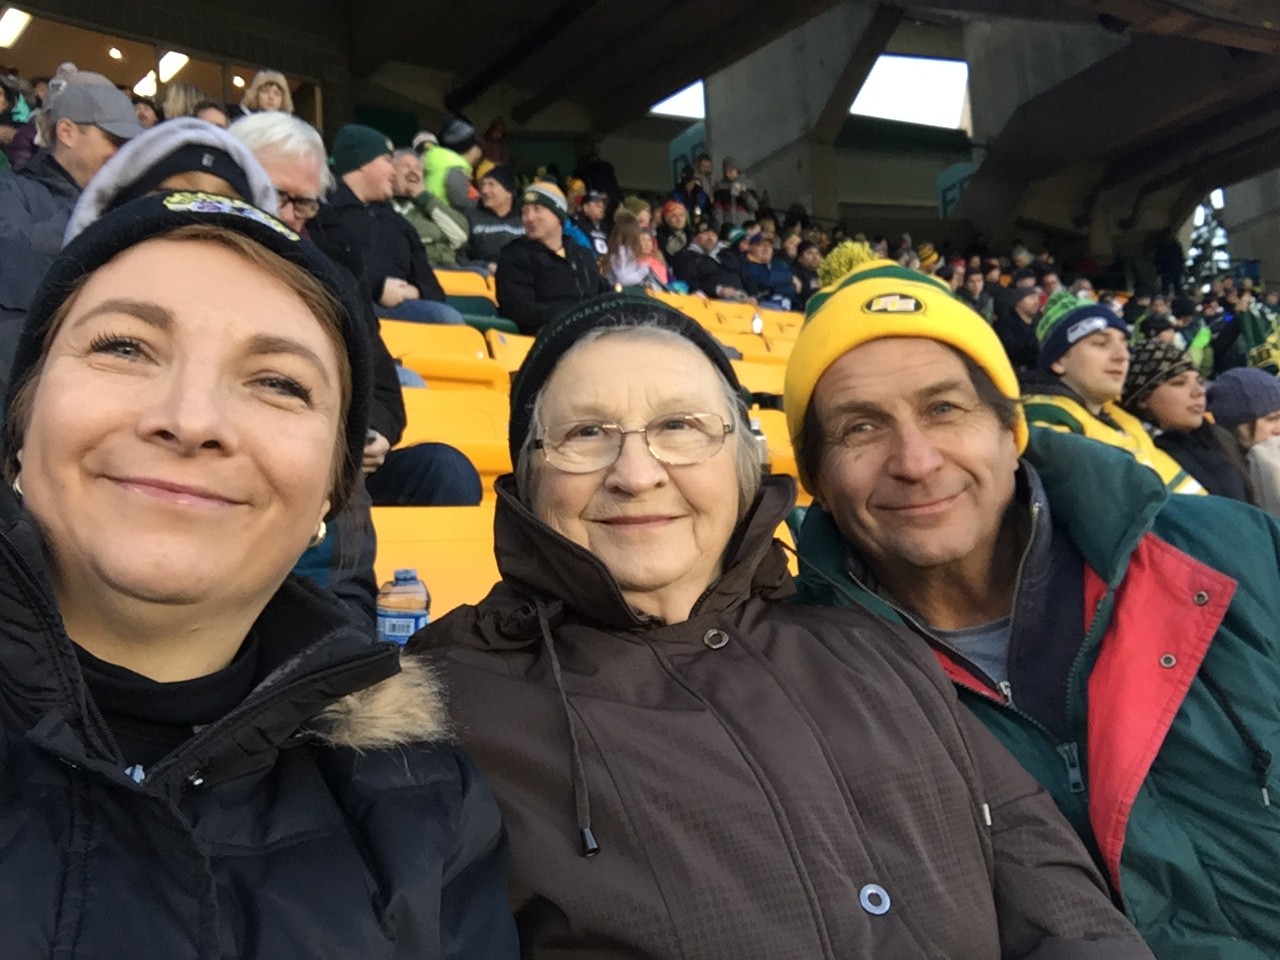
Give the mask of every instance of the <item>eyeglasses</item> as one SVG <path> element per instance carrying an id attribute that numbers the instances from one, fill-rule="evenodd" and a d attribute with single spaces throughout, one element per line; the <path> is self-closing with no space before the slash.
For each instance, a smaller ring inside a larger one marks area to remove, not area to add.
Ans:
<path id="1" fill-rule="evenodd" d="M 591 473 L 611 466 L 620 456 L 625 438 L 632 434 L 641 434 L 651 455 L 659 461 L 670 466 L 692 465 L 706 461 L 722 448 L 727 435 L 734 431 L 733 425 L 714 413 L 670 413 L 655 418 L 639 430 L 625 430 L 617 423 L 595 420 L 583 420 L 557 424 L 545 429 L 543 437 L 534 443 L 535 448 L 543 450 L 546 461 L 561 471 L 578 474 Z"/>
<path id="2" fill-rule="evenodd" d="M 320 199 L 312 197 L 296 196 L 277 190 L 278 202 L 280 207 L 292 204 L 296 215 L 299 219 L 308 220 L 316 216 L 320 208 Z"/>

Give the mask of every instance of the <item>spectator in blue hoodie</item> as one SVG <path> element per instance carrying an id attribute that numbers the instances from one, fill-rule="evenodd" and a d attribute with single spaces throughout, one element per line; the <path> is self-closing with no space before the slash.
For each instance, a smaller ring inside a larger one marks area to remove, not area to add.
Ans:
<path id="1" fill-rule="evenodd" d="M 761 232 L 751 237 L 747 243 L 746 256 L 742 263 L 743 276 L 748 284 L 748 292 L 757 297 L 761 306 L 790 311 L 800 292 L 800 283 L 783 263 L 773 263 L 773 247 L 770 238 Z"/>

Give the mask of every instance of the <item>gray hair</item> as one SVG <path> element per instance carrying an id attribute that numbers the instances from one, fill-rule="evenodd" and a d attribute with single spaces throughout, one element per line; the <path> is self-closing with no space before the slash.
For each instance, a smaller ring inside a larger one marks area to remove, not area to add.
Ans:
<path id="1" fill-rule="evenodd" d="M 733 433 L 736 437 L 735 462 L 739 493 L 738 516 L 743 517 L 755 498 L 761 482 L 760 449 L 758 440 L 752 432 L 746 407 L 740 393 L 732 386 L 721 372 L 712 367 L 729 410 Z M 534 444 L 540 439 L 546 382 L 534 397 L 529 431 L 521 440 L 515 467 L 518 494 L 525 506 L 531 508 L 537 475 L 538 449 Z M 656 320 L 631 324 L 599 327 L 582 336 L 561 358 L 560 363 L 589 344 L 608 336 L 622 336 L 638 339 L 681 344 L 700 353 L 699 348 L 677 332 L 661 326 Z"/>
<path id="2" fill-rule="evenodd" d="M 408 157 L 412 158 L 416 161 L 421 161 L 421 156 L 417 151 L 410 147 L 402 147 L 395 150 L 392 155 L 393 161 L 402 157 Z"/>
<path id="3" fill-rule="evenodd" d="M 255 154 L 271 153 L 292 159 L 310 159 L 316 161 L 322 173 L 322 186 L 324 194 L 330 192 L 335 184 L 327 163 L 327 152 L 319 132 L 307 122 L 282 111 L 262 111 L 237 119 L 227 131 Z"/>

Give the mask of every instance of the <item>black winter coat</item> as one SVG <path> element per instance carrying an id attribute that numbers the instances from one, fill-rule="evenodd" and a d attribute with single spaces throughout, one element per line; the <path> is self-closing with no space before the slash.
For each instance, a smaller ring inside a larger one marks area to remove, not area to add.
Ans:
<path id="1" fill-rule="evenodd" d="M 7 493 L 0 500 L 0 953 L 3 960 L 240 960 L 278 958 L 389 960 L 515 958 L 515 933 L 505 902 L 507 845 L 492 794 L 467 757 L 444 739 L 439 689 L 424 665 L 410 659 L 400 671 L 397 650 L 352 630 L 333 600 L 297 582 L 287 581 L 257 621 L 262 677 L 242 704 L 154 764 L 140 783 L 126 775 L 119 750 L 93 701 L 41 570 L 41 547 L 33 524 Z"/>
<path id="2" fill-rule="evenodd" d="M 420 299 L 444 303 L 446 297 L 427 258 L 421 239 L 414 227 L 387 202 L 365 203 L 359 200 L 345 183 L 339 183 L 335 192 L 308 226 L 311 237 L 324 252 L 339 263 L 359 265 L 361 282 L 366 283 L 374 301 L 379 301 L 386 278 L 401 278 L 418 288 Z"/>
<path id="3" fill-rule="evenodd" d="M 1167 453 L 1211 494 L 1239 500 L 1256 505 L 1248 466 L 1234 438 L 1221 427 L 1206 420 L 1197 429 L 1187 432 L 1167 431 L 1155 437 L 1155 445 Z"/>
<path id="4" fill-rule="evenodd" d="M 21 172 L 0 174 L 0 396 L 7 388 L 8 376 L 22 322 L 42 278 L 62 245 L 63 234 L 81 189 L 47 150 L 41 150 Z"/>
<path id="5" fill-rule="evenodd" d="M 564 256 L 560 256 L 541 242 L 524 237 L 513 241 L 503 248 L 499 256 L 496 284 L 500 314 L 516 323 L 522 333 L 533 335 L 544 325 L 578 304 L 611 288 L 599 272 L 595 258 L 589 250 L 573 242 L 564 242 Z"/>

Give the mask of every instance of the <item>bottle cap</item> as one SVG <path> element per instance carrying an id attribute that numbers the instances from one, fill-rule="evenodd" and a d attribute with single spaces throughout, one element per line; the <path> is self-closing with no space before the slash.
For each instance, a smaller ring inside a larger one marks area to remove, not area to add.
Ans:
<path id="1" fill-rule="evenodd" d="M 403 569 L 397 569 L 394 574 L 394 579 L 398 582 L 410 582 L 418 579 L 416 568 L 407 568 Z"/>

